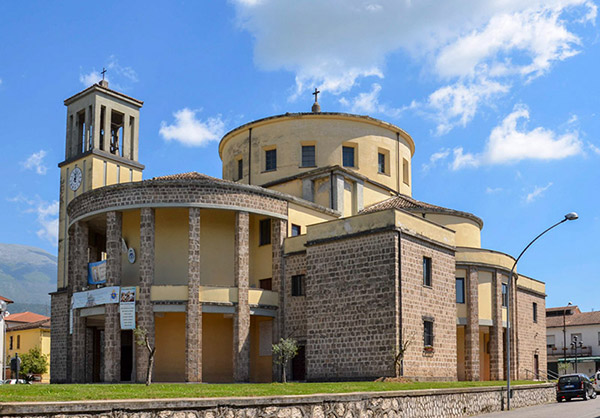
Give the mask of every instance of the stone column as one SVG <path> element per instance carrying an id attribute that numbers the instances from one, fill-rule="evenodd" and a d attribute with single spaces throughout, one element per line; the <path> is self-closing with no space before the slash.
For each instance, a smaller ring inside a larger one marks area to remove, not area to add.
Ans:
<path id="1" fill-rule="evenodd" d="M 474 267 L 469 267 L 467 281 L 467 323 L 465 329 L 465 379 L 468 381 L 480 381 L 479 333 L 478 290 L 478 270 Z"/>
<path id="2" fill-rule="evenodd" d="M 110 383 L 120 381 L 121 363 L 120 365 L 121 343 L 121 335 L 119 315 L 119 303 L 105 305 L 104 351 L 104 382 Z M 119 286 L 121 277 L 121 259 L 122 215 L 120 212 L 112 211 L 107 213 L 106 222 L 106 241 L 107 263 L 107 286 Z"/>
<path id="3" fill-rule="evenodd" d="M 100 133 L 102 128 L 101 125 L 101 108 L 102 106 L 98 104 L 94 104 L 93 109 L 93 135 L 92 133 L 93 139 L 93 149 L 100 149 Z"/>
<path id="4" fill-rule="evenodd" d="M 87 256 L 89 229 L 85 222 L 80 221 L 73 224 L 69 231 L 69 281 L 73 293 L 81 291 L 87 284 L 87 265 L 88 261 Z M 73 331 L 71 337 L 71 381 L 74 383 L 83 383 L 85 380 L 85 341 L 86 319 L 80 317 L 80 309 L 73 310 Z"/>
<path id="5" fill-rule="evenodd" d="M 200 300 L 201 268 L 201 244 L 200 246 L 201 219 L 200 208 L 189 208 L 189 215 L 188 261 L 188 297 L 186 317 L 186 382 L 202 382 L 202 306 Z"/>
<path id="6" fill-rule="evenodd" d="M 272 290 L 278 292 L 279 300 L 279 306 L 276 316 L 273 321 L 272 335 L 273 339 L 273 343 L 278 343 L 280 338 L 285 337 L 284 320 L 284 312 L 286 289 L 285 290 L 284 247 L 284 240 L 287 235 L 287 220 L 273 219 L 271 223 L 272 225 L 272 235 L 271 239 L 272 245 Z M 272 371 L 272 377 L 273 381 L 278 381 L 281 375 L 280 366 L 275 363 L 273 358 Z"/>
<path id="7" fill-rule="evenodd" d="M 108 152 L 110 152 L 111 133 L 111 109 L 107 107 L 105 107 L 104 128 L 103 126 L 104 132 L 104 141 L 102 150 Z"/>
<path id="8" fill-rule="evenodd" d="M 131 159 L 131 137 L 130 116 L 127 114 L 123 114 L 123 126 L 122 145 L 123 149 L 122 150 L 122 157 L 126 158 Z"/>
<path id="9" fill-rule="evenodd" d="M 245 382 L 249 380 L 250 346 L 250 313 L 248 296 L 249 288 L 249 212 L 236 212 L 235 231 L 234 266 L 234 285 L 238 290 L 238 302 L 236 306 L 233 321 L 233 377 L 235 382 Z"/>
<path id="10" fill-rule="evenodd" d="M 85 125 L 84 140 L 85 144 L 83 149 L 86 151 L 90 151 L 90 127 L 92 119 L 92 112 L 89 106 L 86 106 L 85 111 Z"/>
<path id="11" fill-rule="evenodd" d="M 155 243 L 155 210 L 152 208 L 141 208 L 140 233 L 140 261 L 139 270 L 140 276 L 139 291 L 137 299 L 137 326 L 144 329 L 147 333 L 150 344 L 154 347 L 155 341 L 155 331 L 153 305 L 151 301 L 151 288 L 153 283 L 154 277 Z M 148 351 L 145 345 L 136 345 L 136 381 L 145 383 L 149 357 Z"/>
<path id="12" fill-rule="evenodd" d="M 495 271 L 492 276 L 492 318 L 493 324 L 490 330 L 490 380 L 503 380 L 504 355 L 503 340 L 502 307 L 502 275 L 497 271 Z"/>

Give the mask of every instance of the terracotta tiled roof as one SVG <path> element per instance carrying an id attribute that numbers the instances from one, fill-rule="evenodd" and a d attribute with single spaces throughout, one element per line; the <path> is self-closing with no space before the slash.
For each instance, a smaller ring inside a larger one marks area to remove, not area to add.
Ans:
<path id="1" fill-rule="evenodd" d="M 600 325 L 600 311 L 595 311 L 591 312 L 578 312 L 571 315 L 567 315 L 564 317 L 565 325 L 567 326 L 590 325 Z M 546 317 L 546 327 L 563 327 L 563 316 L 556 316 L 552 317 Z"/>
<path id="2" fill-rule="evenodd" d="M 0 301 L 4 301 L 8 303 L 13 303 L 13 301 L 0 295 Z"/>
<path id="3" fill-rule="evenodd" d="M 163 176 L 155 177 L 151 180 L 203 180 L 201 179 L 207 180 L 211 180 L 226 181 L 221 179 L 220 179 L 200 173 L 196 172 L 189 172 L 185 173 L 182 173 Z"/>
<path id="4" fill-rule="evenodd" d="M 391 209 L 400 209 L 412 212 L 439 213 L 446 214 L 452 214 L 469 218 L 477 222 L 483 228 L 483 221 L 476 216 L 467 212 L 464 212 L 438 206 L 417 200 L 406 195 L 398 195 L 364 208 L 360 213 L 368 213 Z"/>
<path id="5" fill-rule="evenodd" d="M 10 314 L 9 316 L 5 317 L 5 321 L 9 322 L 22 323 L 31 323 L 50 319 L 50 317 L 30 312 L 25 312 L 21 313 Z"/>
<path id="6" fill-rule="evenodd" d="M 581 313 L 577 305 L 568 305 L 566 306 L 560 307 L 546 308 L 546 312 L 555 312 L 572 311 L 575 313 Z"/>
<path id="7" fill-rule="evenodd" d="M 13 326 L 7 329 L 7 332 L 23 330 L 28 329 L 34 329 L 39 328 L 50 329 L 51 327 L 51 320 L 52 319 L 48 318 L 43 320 L 29 323 L 24 323 L 16 325 Z"/>

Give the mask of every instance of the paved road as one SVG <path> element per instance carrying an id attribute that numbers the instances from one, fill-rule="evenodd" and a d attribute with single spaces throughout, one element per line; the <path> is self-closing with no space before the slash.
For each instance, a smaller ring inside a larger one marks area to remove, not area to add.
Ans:
<path id="1" fill-rule="evenodd" d="M 481 415 L 474 418 L 490 418 L 503 417 L 507 418 L 511 417 L 526 418 L 547 418 L 551 417 L 560 418 L 600 418 L 600 395 L 596 399 L 585 401 L 575 399 L 569 402 L 554 403 L 531 407 L 514 409 L 510 411 L 499 412 Z"/>

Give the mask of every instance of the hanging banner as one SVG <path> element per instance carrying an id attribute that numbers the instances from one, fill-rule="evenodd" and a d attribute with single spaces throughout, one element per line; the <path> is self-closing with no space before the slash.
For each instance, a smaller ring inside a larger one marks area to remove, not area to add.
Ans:
<path id="1" fill-rule="evenodd" d="M 122 330 L 132 330 L 136 328 L 135 321 L 135 307 L 136 287 L 122 287 L 120 295 L 120 325 Z"/>
<path id="2" fill-rule="evenodd" d="M 88 284 L 101 284 L 106 283 L 106 259 L 98 262 L 88 263 Z"/>
<path id="3" fill-rule="evenodd" d="M 73 332 L 73 313 L 74 297 L 72 296 L 70 301 L 69 318 L 69 334 L 72 334 Z"/>
<path id="4" fill-rule="evenodd" d="M 81 292 L 73 293 L 73 304 L 72 308 L 76 309 L 119 302 L 119 286 L 113 286 L 111 287 L 107 287 Z"/>

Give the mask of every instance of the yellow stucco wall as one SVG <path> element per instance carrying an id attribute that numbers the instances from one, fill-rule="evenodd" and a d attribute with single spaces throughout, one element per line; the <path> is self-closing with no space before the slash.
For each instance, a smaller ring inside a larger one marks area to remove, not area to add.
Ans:
<path id="1" fill-rule="evenodd" d="M 189 218 L 187 208 L 160 208 L 155 210 L 155 262 L 154 283 L 160 285 L 185 285 L 188 281 L 188 252 Z"/>
<path id="2" fill-rule="evenodd" d="M 514 263 L 514 258 L 506 254 L 491 250 L 485 249 L 461 247 L 457 247 L 455 256 L 457 265 L 462 262 L 474 263 L 503 268 L 509 270 L 511 269 Z"/>
<path id="3" fill-rule="evenodd" d="M 331 209 L 331 181 L 329 177 L 317 179 L 314 182 L 314 203 Z"/>
<path id="4" fill-rule="evenodd" d="M 479 320 L 483 319 L 492 320 L 492 273 L 488 271 L 484 271 L 480 270 L 478 273 L 478 298 Z"/>
<path id="5" fill-rule="evenodd" d="M 480 369 L 480 380 L 485 381 L 490 381 L 490 356 L 488 348 L 488 344 L 490 339 L 489 331 L 488 327 L 480 327 L 479 337 Z"/>
<path id="6" fill-rule="evenodd" d="M 231 314 L 227 315 L 212 313 L 204 313 L 202 316 L 202 327 L 203 331 L 202 346 L 203 363 L 202 372 L 202 382 L 213 383 L 233 382 L 233 364 L 232 360 L 233 346 L 233 320 Z"/>
<path id="7" fill-rule="evenodd" d="M 200 259 L 201 267 L 201 284 L 212 286 L 234 286 L 234 264 L 233 260 L 235 237 L 235 214 L 233 211 L 201 210 L 201 255 Z"/>
<path id="8" fill-rule="evenodd" d="M 302 198 L 302 180 L 298 179 L 290 181 L 283 183 L 277 184 L 269 187 L 269 189 L 292 195 L 297 197 Z"/>
<path id="9" fill-rule="evenodd" d="M 301 145 L 315 145 L 315 162 L 317 167 L 342 165 L 342 146 L 355 146 L 355 165 L 352 169 L 367 177 L 408 195 L 412 194 L 410 186 L 403 181 L 402 169 L 397 170 L 397 161 L 405 159 L 410 162 L 414 149 L 414 141 L 404 131 L 386 123 L 349 115 L 335 115 L 315 114 L 309 115 L 282 117 L 251 123 L 252 130 L 251 183 L 259 185 L 314 169 L 314 167 L 301 167 Z M 226 135 L 220 145 L 220 155 L 223 162 L 223 178 L 235 181 L 237 174 L 237 159 L 241 155 L 244 162 L 244 182 L 248 182 L 248 129 L 240 129 Z M 277 170 L 265 172 L 265 148 L 277 147 Z M 389 173 L 378 173 L 378 154 L 381 150 L 384 154 L 389 153 L 386 163 L 389 168 Z M 400 142 L 396 140 L 396 132 L 400 133 Z"/>
<path id="10" fill-rule="evenodd" d="M 288 209 L 288 237 L 291 237 L 291 228 L 292 224 L 301 225 L 301 234 L 306 234 L 306 226 L 330 220 L 337 219 L 336 217 L 318 211 L 295 203 L 290 202 Z"/>
<path id="11" fill-rule="evenodd" d="M 523 275 L 519 275 L 518 278 L 517 285 L 534 291 L 540 293 L 545 294 L 545 283 Z"/>
<path id="12" fill-rule="evenodd" d="M 251 341 L 250 354 L 250 381 L 253 382 L 268 383 L 272 381 L 272 355 L 265 355 L 261 356 L 259 351 L 260 335 L 260 323 L 265 322 L 272 322 L 272 318 L 259 316 L 251 316 L 250 341 Z"/>
<path id="13" fill-rule="evenodd" d="M 140 247 L 140 210 L 122 211 L 122 235 L 126 242 L 129 248 L 133 248 L 136 253 L 136 259 L 133 264 L 129 262 L 127 253 L 122 253 L 122 259 L 121 263 L 122 267 L 121 284 L 124 286 L 132 286 L 140 284 L 139 283 Z"/>
<path id="14" fill-rule="evenodd" d="M 367 207 L 371 205 L 387 199 L 391 197 L 391 193 L 387 190 L 370 183 L 365 182 L 363 189 L 363 206 Z"/>
<path id="15" fill-rule="evenodd" d="M 455 238 L 457 246 L 481 248 L 481 231 L 478 223 L 470 219 L 454 215 L 440 214 L 426 213 L 425 218 L 441 225 L 448 227 L 456 232 Z"/>
<path id="16" fill-rule="evenodd" d="M 154 372 L 154 380 L 158 382 L 185 382 L 185 313 L 173 312 L 155 313 L 155 334 L 156 348 Z"/>
<path id="17" fill-rule="evenodd" d="M 42 383 L 49 383 L 50 373 L 50 330 L 46 330 L 39 328 L 34 329 L 20 330 L 15 331 L 7 330 L 6 332 L 5 349 L 8 366 L 10 359 L 14 357 L 18 352 L 19 356 L 25 354 L 31 349 L 35 347 L 40 347 L 42 354 L 46 355 L 48 360 L 48 372 L 42 375 Z M 7 370 L 7 379 L 11 372 Z M 12 337 L 12 349 L 10 342 Z"/>
<path id="18" fill-rule="evenodd" d="M 250 218 L 250 232 L 249 236 L 250 242 L 250 278 L 249 282 L 251 287 L 259 288 L 259 280 L 272 278 L 272 245 L 270 244 L 259 246 L 259 224 L 261 219 L 266 219 L 266 217 L 253 215 L 251 213 Z"/>

